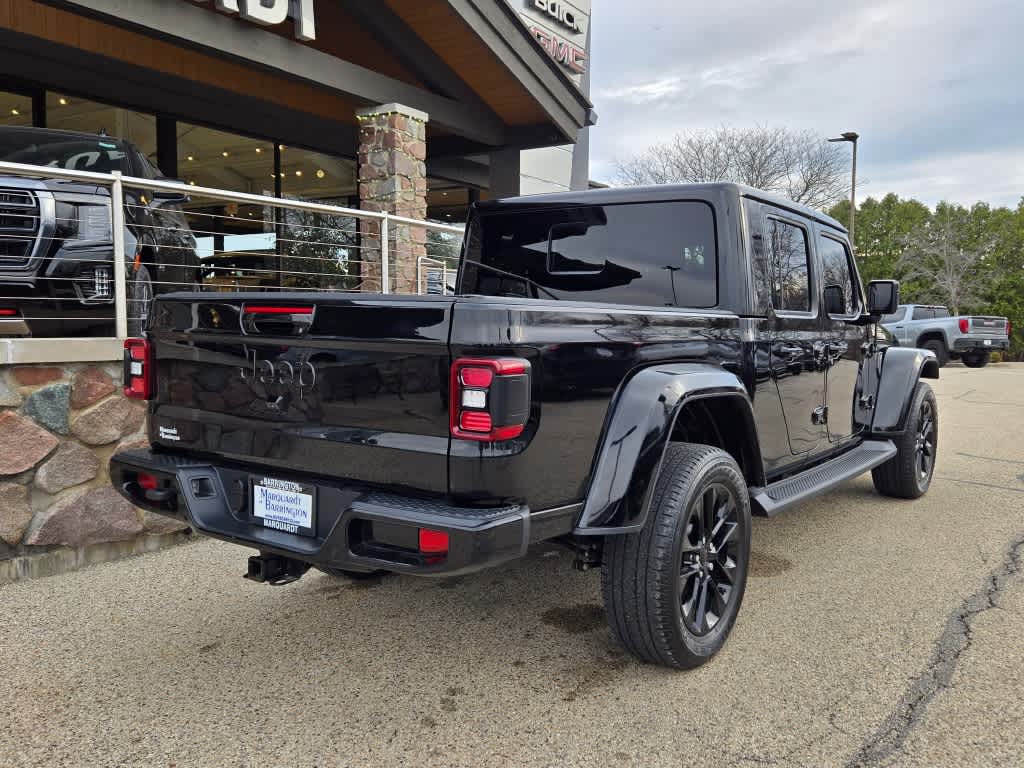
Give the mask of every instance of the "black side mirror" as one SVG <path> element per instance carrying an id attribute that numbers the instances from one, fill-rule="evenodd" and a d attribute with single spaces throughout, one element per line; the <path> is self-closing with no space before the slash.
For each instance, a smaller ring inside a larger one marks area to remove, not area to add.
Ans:
<path id="1" fill-rule="evenodd" d="M 868 314 L 875 318 L 879 318 L 884 315 L 895 313 L 899 305 L 899 282 L 895 280 L 874 280 L 869 283 L 867 292 Z"/>
<path id="2" fill-rule="evenodd" d="M 844 293 L 842 287 L 838 285 L 826 285 L 824 289 L 824 305 L 826 314 L 831 315 L 841 315 L 846 314 L 846 306 Z"/>

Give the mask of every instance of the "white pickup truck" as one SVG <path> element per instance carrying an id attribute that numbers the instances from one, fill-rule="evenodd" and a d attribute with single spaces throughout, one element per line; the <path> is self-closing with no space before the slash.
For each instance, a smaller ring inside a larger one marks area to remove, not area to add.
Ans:
<path id="1" fill-rule="evenodd" d="M 883 317 L 881 323 L 895 338 L 899 345 L 929 349 L 935 353 L 941 366 L 951 359 L 961 359 L 965 366 L 975 368 L 983 367 L 989 363 L 991 351 L 1009 349 L 1010 321 L 1004 317 L 980 316 L 952 316 L 945 306 L 908 304 L 899 306 L 896 312 Z"/>

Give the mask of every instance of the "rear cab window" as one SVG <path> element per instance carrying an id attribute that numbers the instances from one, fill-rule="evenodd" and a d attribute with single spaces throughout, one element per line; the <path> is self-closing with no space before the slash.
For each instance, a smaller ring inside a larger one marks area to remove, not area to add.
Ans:
<path id="1" fill-rule="evenodd" d="M 677 201 L 673 202 L 582 205 L 517 212 L 481 212 L 472 220 L 467 238 L 461 289 L 462 294 L 594 302 L 657 307 L 709 308 L 718 305 L 717 254 L 714 208 L 704 201 Z"/>

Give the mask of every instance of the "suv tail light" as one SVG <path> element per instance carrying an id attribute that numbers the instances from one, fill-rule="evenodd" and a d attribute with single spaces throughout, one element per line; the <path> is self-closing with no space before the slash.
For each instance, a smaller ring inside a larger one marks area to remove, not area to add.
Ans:
<path id="1" fill-rule="evenodd" d="M 123 376 L 124 386 L 123 391 L 125 396 L 132 399 L 148 400 L 154 395 L 155 369 L 152 346 L 146 339 L 132 338 L 124 341 L 124 365 Z"/>
<path id="2" fill-rule="evenodd" d="M 1008 337 L 1013 335 L 1012 334 L 1012 330 L 1011 321 L 1007 318 L 1006 325 L 1006 333 Z"/>
<path id="3" fill-rule="evenodd" d="M 959 328 L 961 333 L 968 333 L 969 329 L 969 318 L 959 318 Z"/>
<path id="4" fill-rule="evenodd" d="M 529 361 L 517 358 L 461 358 L 454 362 L 451 369 L 450 404 L 450 420 L 451 434 L 456 438 L 488 442 L 513 439 L 522 433 L 529 417 L 530 401 Z"/>

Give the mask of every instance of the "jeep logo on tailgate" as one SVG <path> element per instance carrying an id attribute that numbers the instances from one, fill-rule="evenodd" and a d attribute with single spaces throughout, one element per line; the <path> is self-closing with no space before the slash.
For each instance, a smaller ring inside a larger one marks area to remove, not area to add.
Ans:
<path id="1" fill-rule="evenodd" d="M 259 383 L 266 387 L 268 395 L 276 399 L 267 401 L 272 405 L 280 406 L 288 393 L 297 394 L 300 400 L 314 388 L 317 380 L 316 370 L 311 362 L 302 360 L 294 364 L 286 360 L 280 360 L 275 363 L 258 357 L 256 350 L 247 350 L 248 364 L 239 369 L 242 380 L 250 384 Z"/>

